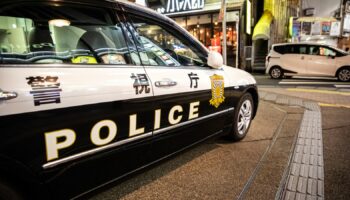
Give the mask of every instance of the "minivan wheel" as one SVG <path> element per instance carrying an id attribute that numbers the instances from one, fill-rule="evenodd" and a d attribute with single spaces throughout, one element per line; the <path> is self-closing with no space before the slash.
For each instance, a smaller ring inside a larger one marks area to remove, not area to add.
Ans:
<path id="1" fill-rule="evenodd" d="M 235 109 L 234 117 L 232 130 L 228 135 L 232 140 L 237 141 L 242 140 L 246 135 L 248 131 L 249 130 L 253 115 L 254 107 L 253 99 L 251 94 L 247 93 L 241 97 L 241 98 L 236 108 Z"/>
<path id="2" fill-rule="evenodd" d="M 337 77 L 339 81 L 346 82 L 350 81 L 350 69 L 349 67 L 345 67 L 341 69 L 340 69 L 337 74 Z"/>
<path id="3" fill-rule="evenodd" d="M 276 67 L 272 67 L 270 71 L 270 75 L 272 79 L 281 79 L 283 76 L 283 71 L 280 67 L 274 66 Z"/>

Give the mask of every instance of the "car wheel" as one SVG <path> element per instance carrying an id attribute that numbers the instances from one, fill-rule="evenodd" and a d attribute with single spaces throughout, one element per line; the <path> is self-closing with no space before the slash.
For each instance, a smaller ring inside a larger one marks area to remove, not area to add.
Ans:
<path id="1" fill-rule="evenodd" d="M 8 185 L 1 182 L 0 183 L 0 200 L 23 200 L 22 196 L 16 191 L 11 187 Z"/>
<path id="2" fill-rule="evenodd" d="M 341 69 L 340 69 L 337 74 L 337 77 L 339 81 L 346 82 L 350 81 L 350 69 L 349 67 L 345 67 Z"/>
<path id="3" fill-rule="evenodd" d="M 283 76 L 283 71 L 280 67 L 274 66 L 276 67 L 272 67 L 269 74 L 270 74 L 271 78 L 274 79 L 281 79 Z"/>
<path id="4" fill-rule="evenodd" d="M 246 92 L 241 98 L 235 110 L 232 130 L 229 134 L 230 139 L 232 139 L 236 141 L 243 139 L 246 135 L 248 131 L 249 130 L 253 115 L 254 107 L 253 99 L 251 94 L 247 93 Z"/>

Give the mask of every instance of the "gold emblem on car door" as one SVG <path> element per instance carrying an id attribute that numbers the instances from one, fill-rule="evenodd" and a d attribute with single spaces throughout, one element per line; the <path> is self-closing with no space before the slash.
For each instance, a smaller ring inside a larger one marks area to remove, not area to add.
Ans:
<path id="1" fill-rule="evenodd" d="M 211 105 L 212 105 L 217 108 L 218 108 L 221 103 L 224 102 L 225 99 L 224 94 L 224 80 L 223 76 L 218 75 L 214 74 L 213 76 L 210 76 L 211 81 L 212 99 L 209 101 Z"/>

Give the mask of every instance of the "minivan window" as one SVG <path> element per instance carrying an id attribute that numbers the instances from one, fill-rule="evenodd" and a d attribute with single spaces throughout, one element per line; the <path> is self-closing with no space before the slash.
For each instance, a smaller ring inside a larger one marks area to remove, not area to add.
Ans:
<path id="1" fill-rule="evenodd" d="M 171 33 L 169 29 L 157 24 L 156 22 L 135 16 L 129 15 L 131 19 L 133 26 L 136 30 L 138 35 L 138 42 L 142 44 L 142 49 L 139 51 L 142 62 L 145 65 L 158 66 L 204 66 L 204 62 L 200 59 L 199 52 L 197 52 L 188 45 L 186 43 L 185 39 L 178 37 Z M 200 55 L 204 58 L 206 56 Z"/>
<path id="2" fill-rule="evenodd" d="M 320 47 L 318 46 L 310 46 L 309 50 L 309 54 L 312 55 L 321 55 L 320 52 Z"/>
<path id="3" fill-rule="evenodd" d="M 336 56 L 337 54 L 338 53 L 333 50 L 329 48 L 324 47 L 320 47 L 320 55 L 325 56 Z"/>
<path id="4" fill-rule="evenodd" d="M 0 12 L 0 50 L 2 63 L 17 64 L 27 64 L 31 63 L 42 64 L 58 63 L 81 64 L 111 64 L 115 65 L 128 64 L 134 64 L 133 58 L 136 55 L 130 55 L 124 37 L 120 24 L 115 22 L 112 13 L 108 10 L 100 8 L 92 8 L 83 6 L 77 7 L 55 6 L 22 6 Z"/>
<path id="5" fill-rule="evenodd" d="M 274 47 L 274 51 L 279 52 L 277 53 L 284 54 L 285 52 L 285 46 L 281 45 L 276 46 Z"/>
<path id="6" fill-rule="evenodd" d="M 301 45 L 286 45 L 285 48 L 285 53 L 292 54 L 307 54 L 307 46 Z"/>
<path id="7" fill-rule="evenodd" d="M 327 56 L 340 56 L 336 54 L 338 53 L 339 55 L 339 53 L 332 49 L 322 46 L 310 46 L 310 50 L 309 53 L 310 55 Z"/>

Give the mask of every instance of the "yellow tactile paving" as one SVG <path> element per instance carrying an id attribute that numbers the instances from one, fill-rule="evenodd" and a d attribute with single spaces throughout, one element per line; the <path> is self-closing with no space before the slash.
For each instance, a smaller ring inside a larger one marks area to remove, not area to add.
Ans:
<path id="1" fill-rule="evenodd" d="M 309 89 L 293 88 L 288 88 L 287 91 L 296 92 L 303 92 L 312 93 L 329 94 L 335 94 L 339 95 L 350 96 L 350 92 L 345 92 L 335 91 L 323 90 L 313 89 Z"/>
<path id="2" fill-rule="evenodd" d="M 339 104 L 335 104 L 323 103 L 319 103 L 318 102 L 319 106 L 324 107 L 339 107 L 350 108 L 350 103 L 349 105 Z"/>

